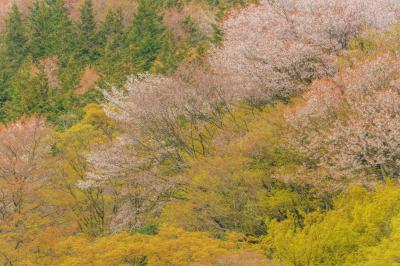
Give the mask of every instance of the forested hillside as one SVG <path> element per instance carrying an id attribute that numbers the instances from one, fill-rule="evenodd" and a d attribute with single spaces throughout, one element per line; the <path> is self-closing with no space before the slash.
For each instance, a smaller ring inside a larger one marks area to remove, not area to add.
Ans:
<path id="1" fill-rule="evenodd" d="M 52 0 L 0 1 L 0 264 L 5 265 L 214 265 L 218 266 L 285 265 L 396 265 L 400 263 L 400 184 L 400 2 L 389 0 L 238 0 L 204 1 L 200 0 L 74 1 Z"/>

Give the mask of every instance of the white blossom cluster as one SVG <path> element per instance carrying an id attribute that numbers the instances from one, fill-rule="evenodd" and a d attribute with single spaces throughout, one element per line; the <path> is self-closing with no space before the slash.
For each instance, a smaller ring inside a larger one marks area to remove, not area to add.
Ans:
<path id="1" fill-rule="evenodd" d="M 320 165 L 328 169 L 333 176 L 351 176 L 357 174 L 362 174 L 367 171 L 380 178 L 391 176 L 400 176 L 400 126 L 400 93 L 398 83 L 400 76 L 400 61 L 387 54 L 383 54 L 373 59 L 361 63 L 338 74 L 330 80 L 316 81 L 304 96 L 304 103 L 287 113 L 288 120 L 296 131 L 290 138 L 295 145 L 311 157 L 319 161 Z"/>
<path id="2" fill-rule="evenodd" d="M 235 90 L 240 97 L 244 96 L 254 99 L 264 99 L 268 101 L 275 98 L 284 98 L 304 90 L 313 79 L 326 75 L 332 75 L 335 71 L 333 60 L 346 46 L 349 38 L 356 36 L 360 31 L 368 27 L 382 29 L 397 21 L 400 13 L 400 2 L 388 0 L 283 0 L 271 1 L 262 0 L 258 5 L 254 5 L 233 15 L 223 23 L 224 40 L 221 48 L 217 49 L 210 60 L 213 67 L 220 73 L 226 90 Z"/>
<path id="3" fill-rule="evenodd" d="M 0 126 L 0 207 L 0 219 L 5 218 L 7 213 L 20 211 L 24 204 L 28 204 L 33 195 L 48 178 L 50 174 L 48 168 L 44 164 L 45 160 L 48 159 L 50 148 L 48 137 L 52 132 L 45 126 L 45 120 L 37 117 L 22 119 L 11 123 L 6 126 Z"/>

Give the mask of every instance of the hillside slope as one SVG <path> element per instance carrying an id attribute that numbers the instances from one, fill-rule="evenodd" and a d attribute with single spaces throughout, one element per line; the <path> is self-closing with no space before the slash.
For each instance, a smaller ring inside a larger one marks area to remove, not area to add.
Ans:
<path id="1" fill-rule="evenodd" d="M 79 19 L 76 11 L 81 2 L 67 2 L 69 13 L 63 0 L 41 0 L 25 15 L 14 5 L 0 40 L 0 265 L 34 265 L 241 266 L 303 265 L 326 266 L 355 265 L 398 265 L 400 247 L 400 2 L 391 0 L 261 0 L 254 4 L 240 0 L 205 1 L 201 0 L 138 0 L 131 23 L 124 26 L 124 14 L 112 10 L 104 18 L 98 1 L 85 0 L 79 9 Z"/>
<path id="2" fill-rule="evenodd" d="M 123 11 L 126 19 L 125 25 L 128 25 L 131 20 L 132 16 L 136 9 L 137 4 L 135 0 L 94 0 L 93 5 L 97 20 L 103 20 L 110 9 L 116 10 L 120 7 Z M 4 23 L 8 13 L 10 10 L 13 2 L 15 2 L 21 10 L 21 12 L 26 14 L 29 9 L 34 1 L 32 0 L 0 0 L 0 31 L 4 30 Z M 79 9 L 82 4 L 85 0 L 67 0 L 65 2 L 68 9 L 73 20 L 76 21 L 79 16 Z"/>

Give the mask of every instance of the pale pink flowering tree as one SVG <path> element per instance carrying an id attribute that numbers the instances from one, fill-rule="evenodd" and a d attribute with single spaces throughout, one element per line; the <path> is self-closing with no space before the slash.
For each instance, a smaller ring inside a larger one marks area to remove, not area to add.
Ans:
<path id="1" fill-rule="evenodd" d="M 104 92 L 105 101 L 104 108 L 107 115 L 119 123 L 121 132 L 119 138 L 113 142 L 99 147 L 91 152 L 88 156 L 89 170 L 84 180 L 78 183 L 80 188 L 87 189 L 98 187 L 114 196 L 115 212 L 111 219 L 111 226 L 113 230 L 138 228 L 155 214 L 159 212 L 164 203 L 170 199 L 171 193 L 177 186 L 178 180 L 157 175 L 159 164 L 166 159 L 173 159 L 178 170 L 184 162 L 181 158 L 184 154 L 191 156 L 199 156 L 206 153 L 207 137 L 210 137 L 202 124 L 218 124 L 216 117 L 222 111 L 218 109 L 227 99 L 222 97 L 218 88 L 213 86 L 212 76 L 194 68 L 190 72 L 190 80 L 186 71 L 179 71 L 175 76 L 155 76 L 147 74 L 131 77 L 123 90 L 113 89 Z"/>
<path id="2" fill-rule="evenodd" d="M 121 230 L 131 230 L 136 229 L 148 223 L 150 219 L 159 212 L 161 208 L 171 197 L 171 193 L 176 186 L 176 181 L 157 175 L 156 169 L 156 163 L 151 156 L 146 156 L 146 154 L 141 154 L 138 148 L 127 135 L 123 135 L 114 142 L 100 146 L 87 157 L 89 168 L 86 178 L 77 184 L 82 189 L 100 188 L 105 194 L 110 195 L 112 199 L 112 212 L 107 214 L 107 220 L 111 230 L 115 232 Z"/>
<path id="3" fill-rule="evenodd" d="M 383 54 L 374 58 L 357 63 L 351 68 L 344 69 L 331 78 L 325 79 L 320 79 L 313 82 L 306 92 L 302 95 L 303 103 L 291 109 L 286 116 L 290 122 L 296 129 L 315 130 L 318 128 L 324 127 L 337 118 L 336 114 L 339 108 L 343 107 L 343 105 L 353 105 L 353 102 L 361 101 L 366 95 L 373 93 L 379 90 L 390 88 L 397 88 L 396 81 L 400 78 L 399 73 L 400 61 L 387 54 Z"/>
<path id="4" fill-rule="evenodd" d="M 219 87 L 214 84 L 214 76 L 196 68 L 190 69 L 186 67 L 184 71 L 180 70 L 174 76 L 155 76 L 147 74 L 131 77 L 123 90 L 113 88 L 109 91 L 104 91 L 105 102 L 104 107 L 105 113 L 119 123 L 120 135 L 117 140 L 109 144 L 100 146 L 88 155 L 89 170 L 85 179 L 78 183 L 80 188 L 87 189 L 98 187 L 115 197 L 114 215 L 111 219 L 111 225 L 114 231 L 124 227 L 130 229 L 140 227 L 150 217 L 159 211 L 161 206 L 171 197 L 171 193 L 177 186 L 179 182 L 175 179 L 165 178 L 158 175 L 158 167 L 164 160 L 173 160 L 177 170 L 184 166 L 183 156 L 203 156 L 207 153 L 208 141 L 212 136 L 214 128 L 221 126 L 223 115 L 229 112 L 231 99 L 226 95 L 222 94 Z"/>
<path id="5" fill-rule="evenodd" d="M 50 147 L 48 140 L 51 131 L 47 128 L 43 119 L 35 117 L 18 120 L 0 128 L 0 218 L 6 218 L 8 214 L 17 213 L 21 213 L 25 205 L 32 204 L 36 193 L 49 177 L 49 170 L 44 164 L 49 157 Z"/>
<path id="6" fill-rule="evenodd" d="M 368 173 L 379 178 L 387 176 L 396 177 L 400 175 L 399 152 L 400 145 L 399 108 L 400 101 L 398 81 L 400 77 L 400 61 L 388 55 L 384 54 L 360 63 L 352 68 L 348 68 L 329 80 L 315 82 L 304 96 L 304 102 L 289 111 L 286 117 L 295 131 L 290 136 L 292 143 L 303 152 L 318 162 L 320 166 L 329 170 L 331 176 L 338 177 L 360 175 Z"/>
<path id="7" fill-rule="evenodd" d="M 339 170 L 343 174 L 361 173 L 365 170 L 380 178 L 389 176 L 394 177 L 400 176 L 400 96 L 398 91 L 394 90 L 387 90 L 368 96 L 360 102 L 355 102 L 351 109 L 354 113 L 350 119 L 345 121 L 338 121 L 334 126 L 325 140 L 326 148 L 329 152 L 328 156 L 323 156 L 321 162 L 335 171 Z"/>
<path id="8" fill-rule="evenodd" d="M 208 142 L 212 136 L 214 128 L 222 126 L 224 114 L 231 114 L 231 104 L 234 100 L 234 94 L 223 92 L 216 79 L 217 77 L 198 68 L 194 68 L 190 70 L 180 71 L 173 76 L 155 76 L 146 74 L 131 78 L 125 87 L 125 92 L 114 88 L 109 92 L 105 92 L 105 98 L 107 102 L 104 106 L 107 114 L 122 125 L 135 141 L 139 141 L 151 150 L 155 147 L 159 152 L 166 147 L 168 152 L 174 149 L 194 157 L 207 154 Z"/>
<path id="9" fill-rule="evenodd" d="M 263 0 L 257 5 L 251 6 L 244 10 L 231 15 L 223 24 L 224 38 L 222 45 L 210 59 L 213 68 L 220 74 L 224 89 L 237 91 L 239 98 L 244 96 L 249 99 L 269 101 L 284 98 L 297 93 L 303 91 L 312 80 L 325 75 L 331 75 L 336 71 L 333 62 L 335 57 L 342 52 L 350 38 L 355 36 L 365 27 L 383 28 L 397 21 L 397 17 L 400 13 L 400 5 L 397 1 L 383 0 L 378 1 L 370 0 L 306 0 L 302 1 L 292 0 L 279 0 L 273 1 Z"/>

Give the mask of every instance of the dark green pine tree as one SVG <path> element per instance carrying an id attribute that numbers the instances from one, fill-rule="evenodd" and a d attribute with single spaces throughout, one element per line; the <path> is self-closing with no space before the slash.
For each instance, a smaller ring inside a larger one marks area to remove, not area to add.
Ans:
<path id="1" fill-rule="evenodd" d="M 50 19 L 51 33 L 50 38 L 54 43 L 53 49 L 51 49 L 51 55 L 54 54 L 59 56 L 61 64 L 63 64 L 65 60 L 69 60 L 69 58 L 76 48 L 76 44 L 77 38 L 72 22 L 70 19 L 68 11 L 64 4 L 64 0 L 47 0 L 47 3 L 50 15 Z"/>
<path id="2" fill-rule="evenodd" d="M 46 6 L 43 1 L 36 0 L 33 4 L 31 10 L 29 20 L 30 18 L 30 29 L 31 33 L 30 48 L 32 55 L 35 59 L 45 56 L 48 52 L 48 46 L 49 46 L 48 42 L 50 33 L 49 18 L 50 17 L 49 12 Z"/>
<path id="3" fill-rule="evenodd" d="M 6 52 L 5 47 L 4 49 L 4 44 L 0 44 L 0 122 L 3 122 L 5 117 L 4 105 L 10 98 L 10 85 L 13 74 L 14 73 L 10 67 L 10 65 L 7 59 Z"/>
<path id="4" fill-rule="evenodd" d="M 27 44 L 28 40 L 25 26 L 22 19 L 22 16 L 16 4 L 14 3 L 11 10 L 9 16 L 6 21 L 6 29 L 4 37 L 5 46 L 7 59 L 10 63 L 13 69 L 18 68 L 20 63 L 25 57 L 27 53 Z"/>
<path id="5" fill-rule="evenodd" d="M 42 1 L 36 0 L 33 5 L 30 16 L 31 34 L 31 43 L 30 48 L 34 59 L 35 59 L 57 55 L 62 60 L 70 55 L 75 47 L 76 38 L 72 23 L 69 18 L 68 13 L 63 0 L 50 0 Z"/>
<path id="6" fill-rule="evenodd" d="M 86 63 L 91 63 L 98 59 L 99 55 L 99 46 L 98 48 L 99 43 L 97 39 L 96 24 L 93 11 L 93 5 L 91 0 L 85 0 L 85 1 L 80 10 L 80 23 L 78 24 L 79 32 L 79 49 L 78 56 Z"/>
<path id="7" fill-rule="evenodd" d="M 2 121 L 4 117 L 3 107 L 5 102 L 10 99 L 10 83 L 14 72 L 18 69 L 20 64 L 26 56 L 27 52 L 27 44 L 28 40 L 25 27 L 23 21 L 22 16 L 16 4 L 14 3 L 7 19 L 6 20 L 6 27 L 5 29 L 3 43 L 0 48 L 0 121 Z"/>
<path id="8" fill-rule="evenodd" d="M 134 17 L 132 26 L 128 35 L 127 41 L 127 45 L 130 56 L 135 69 L 138 72 L 150 70 L 157 58 L 164 45 L 168 44 L 168 36 L 162 22 L 163 18 L 159 15 L 161 3 L 157 0 L 139 0 L 138 7 L 136 14 Z"/>
<path id="9" fill-rule="evenodd" d="M 97 39 L 102 48 L 106 48 L 107 44 L 112 43 L 112 46 L 117 47 L 122 47 L 124 42 L 125 36 L 124 28 L 123 23 L 123 14 L 121 8 L 114 12 L 111 8 L 107 14 L 106 18 L 101 24 L 98 31 L 97 35 Z"/>
<path id="10" fill-rule="evenodd" d="M 31 77 L 33 65 L 32 60 L 29 56 L 23 63 L 22 61 L 20 68 L 16 71 L 14 76 L 10 84 L 10 99 L 5 104 L 3 109 L 4 113 L 4 120 L 9 121 L 13 120 L 23 115 L 25 111 L 22 101 L 22 97 L 23 93 L 29 89 L 31 85 Z"/>
<path id="11" fill-rule="evenodd" d="M 98 70 L 100 71 L 102 78 L 100 86 L 103 87 L 107 87 L 107 84 L 112 84 L 117 86 L 121 86 L 124 84 L 127 75 L 131 74 L 131 68 L 126 59 L 126 50 L 124 46 L 126 36 L 123 25 L 123 19 L 122 10 L 120 9 L 116 11 L 109 10 L 109 11 L 104 22 L 99 26 L 98 39 L 102 47 L 101 52 L 101 57 L 98 61 Z"/>
<path id="12" fill-rule="evenodd" d="M 53 96 L 54 89 L 50 87 L 48 79 L 43 66 L 39 66 L 38 72 L 35 76 L 30 79 L 30 84 L 26 90 L 22 92 L 21 97 L 21 105 L 23 106 L 24 114 L 43 114 L 48 115 L 52 112 L 53 102 Z"/>
<path id="13" fill-rule="evenodd" d="M 46 116 L 51 123 L 57 123 L 61 114 L 65 114 L 69 111 L 73 111 L 71 106 L 67 105 L 70 103 L 71 95 L 63 94 L 60 90 L 53 87 L 49 81 L 48 73 L 47 73 L 43 64 L 38 65 L 34 63 L 32 57 L 28 56 L 22 63 L 19 69 L 15 74 L 11 82 L 10 89 L 11 87 L 10 100 L 6 102 L 3 109 L 4 115 L 3 121 L 12 121 L 26 115 L 39 114 Z"/>

